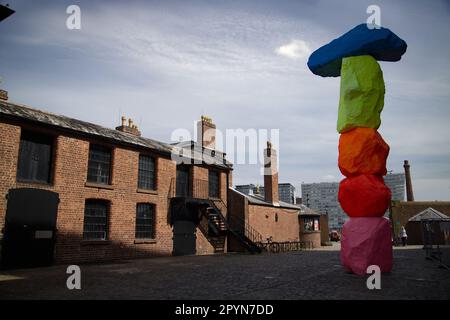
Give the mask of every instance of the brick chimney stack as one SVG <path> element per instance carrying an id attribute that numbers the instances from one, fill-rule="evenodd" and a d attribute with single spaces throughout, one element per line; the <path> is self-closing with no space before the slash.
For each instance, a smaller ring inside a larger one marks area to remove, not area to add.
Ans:
<path id="1" fill-rule="evenodd" d="M 197 122 L 197 143 L 201 145 L 202 147 L 207 148 L 214 150 L 215 150 L 216 144 L 216 125 L 213 123 L 211 118 L 205 116 L 201 116 L 201 120 Z"/>
<path id="2" fill-rule="evenodd" d="M 8 92 L 4 90 L 0 89 L 0 100 L 7 101 L 8 99 Z"/>
<path id="3" fill-rule="evenodd" d="M 410 171 L 410 166 L 408 160 L 404 160 L 405 179 L 406 181 L 406 189 L 407 201 L 414 201 L 414 197 L 413 193 L 412 182 Z"/>
<path id="4" fill-rule="evenodd" d="M 267 147 L 264 151 L 264 183 L 265 201 L 272 203 L 274 205 L 279 205 L 278 177 L 277 158 L 276 150 L 272 148 L 272 145 L 270 141 L 267 141 Z"/>
<path id="5" fill-rule="evenodd" d="M 138 126 L 134 124 L 132 118 L 128 119 L 128 123 L 127 125 L 127 120 L 125 116 L 122 116 L 121 119 L 121 125 L 117 127 L 116 126 L 116 130 L 127 133 L 137 136 L 141 136 L 141 132 L 139 131 Z"/>

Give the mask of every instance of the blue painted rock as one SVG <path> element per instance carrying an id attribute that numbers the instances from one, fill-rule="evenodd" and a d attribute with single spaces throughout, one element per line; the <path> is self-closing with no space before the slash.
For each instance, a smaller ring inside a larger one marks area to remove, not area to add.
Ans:
<path id="1" fill-rule="evenodd" d="M 315 74 L 324 77 L 336 77 L 340 76 L 342 58 L 351 56 L 370 55 L 379 61 L 399 61 L 402 55 L 406 52 L 407 46 L 406 42 L 393 33 L 391 30 L 381 27 L 378 29 L 369 29 L 365 23 L 357 26 L 340 37 L 321 47 L 312 53 L 308 61 L 308 68 Z"/>

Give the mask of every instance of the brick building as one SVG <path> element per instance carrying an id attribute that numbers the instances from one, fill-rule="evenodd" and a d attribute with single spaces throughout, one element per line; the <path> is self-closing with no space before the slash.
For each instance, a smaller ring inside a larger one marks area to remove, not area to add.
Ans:
<path id="1" fill-rule="evenodd" d="M 423 240 L 422 227 L 419 221 L 410 221 L 410 219 L 417 215 L 430 209 L 436 211 L 445 216 L 450 217 L 450 201 L 392 201 L 390 208 L 390 216 L 392 227 L 393 238 L 399 237 L 400 229 L 403 225 L 405 227 L 408 235 L 408 244 L 423 244 Z"/>
<path id="2" fill-rule="evenodd" d="M 270 239 L 274 242 L 293 242 L 306 241 L 311 243 L 313 247 L 317 247 L 321 245 L 320 234 L 319 214 L 303 205 L 296 205 L 279 200 L 279 196 L 277 162 L 276 152 L 268 141 L 268 145 L 264 152 L 265 157 L 264 194 L 261 194 L 259 186 L 248 194 L 242 192 L 235 189 L 230 189 L 230 219 L 232 225 L 236 218 L 245 230 L 246 234 L 254 242 L 264 242 Z M 230 250 L 239 251 L 239 243 L 230 242 Z"/>
<path id="3" fill-rule="evenodd" d="M 232 165 L 225 160 L 225 155 L 215 149 L 215 126 L 209 118 L 203 117 L 199 123 L 201 130 L 200 140 L 179 145 L 172 145 L 142 137 L 137 127 L 131 122 L 122 117 L 122 124 L 115 129 L 106 128 L 90 123 L 38 110 L 6 101 L 5 96 L 0 102 L 0 225 L 2 232 L 2 262 L 34 265 L 39 264 L 92 261 L 177 254 L 226 252 L 227 186 L 231 185 Z M 172 159 L 176 153 L 178 162 Z"/>

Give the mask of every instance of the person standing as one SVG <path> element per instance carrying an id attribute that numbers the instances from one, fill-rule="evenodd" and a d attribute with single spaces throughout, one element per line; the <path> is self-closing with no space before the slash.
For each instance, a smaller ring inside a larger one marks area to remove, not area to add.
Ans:
<path id="1" fill-rule="evenodd" d="M 400 236 L 402 243 L 403 246 L 405 246 L 407 245 L 407 235 L 406 230 L 404 226 L 402 226 L 400 230 L 399 238 Z"/>

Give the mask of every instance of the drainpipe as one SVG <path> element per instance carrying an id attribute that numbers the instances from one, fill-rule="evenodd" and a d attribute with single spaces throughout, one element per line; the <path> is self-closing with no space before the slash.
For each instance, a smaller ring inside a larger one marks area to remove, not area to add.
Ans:
<path id="1" fill-rule="evenodd" d="M 226 194 L 227 200 L 226 198 L 227 214 L 227 222 L 228 226 L 230 224 L 230 220 L 229 205 L 230 204 L 229 199 L 229 176 L 230 170 L 228 170 L 226 174 Z"/>
<path id="2" fill-rule="evenodd" d="M 227 200 L 226 198 L 227 214 L 226 218 L 227 224 L 229 227 L 230 225 L 230 216 L 229 203 L 230 205 L 229 198 L 229 175 L 230 171 L 229 169 L 226 173 L 226 194 Z M 227 237 L 226 235 L 226 239 L 227 253 L 230 247 L 230 239 L 229 235 L 230 231 L 228 227 Z"/>

